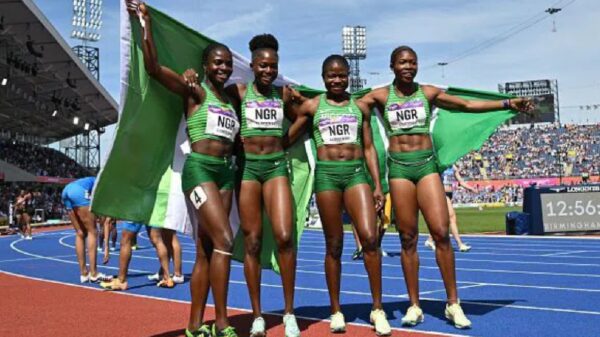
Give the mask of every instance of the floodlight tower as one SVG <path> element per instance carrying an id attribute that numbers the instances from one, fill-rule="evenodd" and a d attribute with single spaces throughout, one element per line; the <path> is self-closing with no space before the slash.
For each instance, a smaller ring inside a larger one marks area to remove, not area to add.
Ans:
<path id="1" fill-rule="evenodd" d="M 350 67 L 350 92 L 355 92 L 363 88 L 366 83 L 366 80 L 361 79 L 360 76 L 359 60 L 366 58 L 366 26 L 344 26 L 342 30 L 342 46 L 343 56 L 349 61 Z"/>
<path id="2" fill-rule="evenodd" d="M 101 39 L 100 30 L 103 24 L 102 19 L 102 12 L 103 0 L 73 0 L 73 13 L 71 38 L 79 40 L 81 44 L 77 45 L 72 48 L 74 52 L 92 74 L 96 80 L 100 80 L 99 53 L 99 48 L 87 44 L 97 42 Z M 83 125 L 83 132 L 69 140 L 65 141 L 66 145 L 64 152 L 83 166 L 92 171 L 98 171 L 100 166 L 100 142 L 101 130 L 90 126 L 90 121 L 83 121 L 79 123 L 80 117 L 75 115 L 73 122 L 76 125 Z"/>
<path id="3" fill-rule="evenodd" d="M 99 69 L 99 48 L 88 46 L 88 42 L 96 42 L 100 40 L 101 36 L 99 32 L 102 27 L 102 10 L 103 0 L 73 0 L 73 11 L 72 30 L 71 37 L 81 41 L 82 45 L 73 46 L 74 51 L 98 81 L 100 76 Z"/>

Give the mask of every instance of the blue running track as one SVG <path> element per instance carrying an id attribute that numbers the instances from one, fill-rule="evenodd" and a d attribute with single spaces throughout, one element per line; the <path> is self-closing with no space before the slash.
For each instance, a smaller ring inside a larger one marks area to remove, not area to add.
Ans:
<path id="1" fill-rule="evenodd" d="M 457 330 L 445 320 L 443 314 L 446 295 L 433 252 L 421 245 L 426 237 L 421 237 L 419 251 L 421 260 L 420 282 L 421 304 L 426 316 L 424 323 L 414 328 L 418 331 L 489 337 L 526 336 L 600 336 L 600 239 L 464 236 L 465 241 L 474 247 L 467 253 L 456 252 L 456 264 L 459 293 L 464 310 L 473 323 L 471 330 Z M 78 283 L 79 276 L 74 247 L 74 230 L 62 230 L 37 234 L 32 241 L 26 241 L 14 236 L 0 238 L 0 271 L 66 283 Z M 299 248 L 296 288 L 296 315 L 321 319 L 329 318 L 329 305 L 323 265 L 324 253 L 324 240 L 321 231 L 306 230 Z M 146 276 L 157 271 L 158 261 L 144 231 L 138 241 L 141 248 L 134 252 L 130 267 L 129 292 L 149 296 L 189 301 L 190 297 L 187 283 L 194 260 L 194 246 L 191 238 L 181 237 L 186 283 L 170 290 L 158 288 Z M 369 287 L 362 261 L 352 261 L 353 241 L 351 233 L 346 233 L 343 260 L 342 293 L 342 308 L 347 321 L 366 324 L 371 306 Z M 408 305 L 407 297 L 399 259 L 400 244 L 396 234 L 387 234 L 382 246 L 391 256 L 383 258 L 383 297 L 385 309 L 393 326 L 400 327 L 400 319 Z M 278 275 L 266 269 L 263 273 L 262 300 L 264 312 L 280 313 L 283 306 L 281 283 Z M 229 307 L 250 309 L 242 264 L 235 262 L 232 266 Z M 105 273 L 116 274 L 118 269 L 118 251 L 111 253 L 111 262 L 98 268 Z"/>

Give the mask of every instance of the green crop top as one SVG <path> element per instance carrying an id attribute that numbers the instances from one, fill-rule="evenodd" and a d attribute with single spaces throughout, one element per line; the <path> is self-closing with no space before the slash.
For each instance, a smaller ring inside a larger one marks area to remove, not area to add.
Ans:
<path id="1" fill-rule="evenodd" d="M 322 93 L 316 113 L 313 119 L 313 135 L 316 147 L 324 145 L 347 144 L 351 144 L 362 145 L 362 113 L 352 98 L 348 104 L 344 106 L 338 106 L 332 105 L 327 102 L 326 95 Z"/>
<path id="2" fill-rule="evenodd" d="M 204 139 L 225 140 L 233 142 L 239 130 L 239 123 L 236 112 L 231 104 L 220 101 L 206 85 L 202 82 L 202 86 L 206 93 L 206 97 L 205 101 L 187 120 L 187 125 L 188 133 L 191 143 Z"/>
<path id="3" fill-rule="evenodd" d="M 384 124 L 388 137 L 409 134 L 429 134 L 429 130 L 431 115 L 429 103 L 420 85 L 417 82 L 418 89 L 412 95 L 404 97 L 400 97 L 396 94 L 393 82 L 389 89 L 389 93 L 385 108 Z"/>
<path id="4" fill-rule="evenodd" d="M 276 87 L 272 86 L 271 92 L 269 96 L 264 96 L 254 90 L 253 82 L 247 85 L 246 93 L 242 103 L 241 112 L 241 134 L 243 137 L 262 136 L 272 136 L 281 138 L 283 135 L 284 103 Z"/>

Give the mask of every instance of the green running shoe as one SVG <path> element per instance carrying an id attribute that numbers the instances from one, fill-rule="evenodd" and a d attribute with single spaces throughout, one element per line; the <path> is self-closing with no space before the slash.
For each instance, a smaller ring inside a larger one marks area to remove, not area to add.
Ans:
<path id="1" fill-rule="evenodd" d="M 217 329 L 216 324 L 213 324 L 212 329 L 212 336 L 215 337 L 238 337 L 238 336 L 235 330 L 236 329 L 231 326 L 225 327 L 225 328 L 219 331 L 217 331 Z"/>
<path id="2" fill-rule="evenodd" d="M 186 328 L 185 333 L 186 337 L 212 337 L 212 336 L 209 325 L 203 324 L 200 328 L 192 332 L 187 329 Z"/>

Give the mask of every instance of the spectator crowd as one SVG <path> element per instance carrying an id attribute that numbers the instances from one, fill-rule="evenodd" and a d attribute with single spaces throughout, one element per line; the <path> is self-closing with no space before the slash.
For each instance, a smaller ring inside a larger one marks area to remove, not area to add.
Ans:
<path id="1" fill-rule="evenodd" d="M 37 176 L 44 176 L 68 178 L 74 178 L 91 175 L 90 173 L 75 161 L 59 151 L 51 148 L 39 146 L 34 144 L 26 143 L 13 140 L 0 139 L 0 159 L 18 167 Z"/>
<path id="2" fill-rule="evenodd" d="M 554 177 L 565 176 L 580 176 L 584 173 L 597 176 L 600 168 L 600 125 L 571 125 L 559 126 L 555 124 L 513 128 L 505 127 L 496 132 L 483 146 L 479 151 L 473 152 L 462 158 L 459 162 L 460 172 L 466 180 L 497 180 L 527 178 Z"/>

